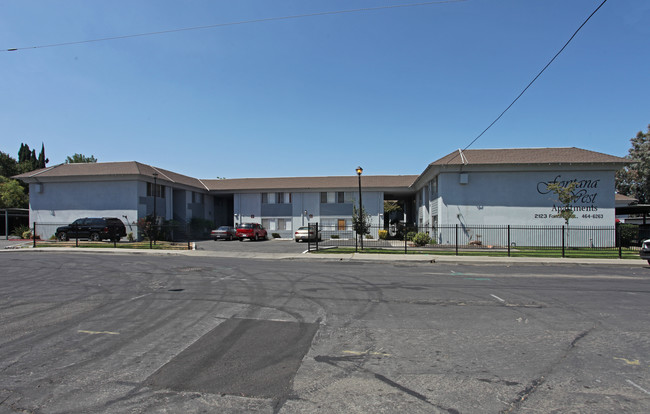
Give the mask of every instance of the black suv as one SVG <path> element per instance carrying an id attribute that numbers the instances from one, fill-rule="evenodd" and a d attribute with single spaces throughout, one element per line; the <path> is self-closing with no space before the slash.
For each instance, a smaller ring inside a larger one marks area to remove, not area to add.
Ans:
<path id="1" fill-rule="evenodd" d="M 56 231 L 57 240 L 66 241 L 72 238 L 86 238 L 96 242 L 105 239 L 117 241 L 126 236 L 126 229 L 124 224 L 120 219 L 104 217 L 105 218 L 79 218 L 69 225 L 60 227 Z"/>

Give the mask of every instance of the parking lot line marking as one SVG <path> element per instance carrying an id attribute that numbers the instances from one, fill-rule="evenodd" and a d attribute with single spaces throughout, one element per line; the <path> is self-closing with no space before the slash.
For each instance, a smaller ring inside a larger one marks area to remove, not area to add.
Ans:
<path id="1" fill-rule="evenodd" d="M 134 300 L 150 295 L 152 294 L 150 293 L 146 293 L 148 294 L 144 294 L 130 299 L 131 301 Z"/>
<path id="2" fill-rule="evenodd" d="M 505 303 L 505 300 L 493 294 L 489 295 L 491 296 L 499 301 L 503 303 Z"/>
<path id="3" fill-rule="evenodd" d="M 625 358 L 617 357 L 612 358 L 615 360 L 619 360 L 623 361 L 628 365 L 636 365 L 636 366 L 640 365 L 640 361 L 638 360 L 630 360 Z"/>
<path id="4" fill-rule="evenodd" d="M 379 352 L 365 351 L 359 352 L 361 351 L 356 351 L 344 350 L 343 353 L 348 354 L 357 355 L 359 356 L 364 355 L 387 356 L 391 356 L 391 354 L 383 353 Z"/>
<path id="5" fill-rule="evenodd" d="M 93 335 L 100 334 L 115 335 L 119 335 L 119 333 L 118 332 L 104 331 L 96 331 L 82 330 L 78 330 L 78 333 L 84 333 Z"/>
<path id="6" fill-rule="evenodd" d="M 649 395 L 650 395 L 650 391 L 646 390 L 640 386 L 636 384 L 632 381 L 628 379 L 625 381 L 627 382 L 643 392 Z"/>

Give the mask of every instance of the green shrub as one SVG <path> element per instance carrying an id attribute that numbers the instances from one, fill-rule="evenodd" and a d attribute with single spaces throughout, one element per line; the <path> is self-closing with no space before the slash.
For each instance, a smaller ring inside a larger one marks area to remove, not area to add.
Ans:
<path id="1" fill-rule="evenodd" d="M 384 240 L 386 240 L 388 236 L 388 231 L 386 230 L 379 230 L 379 234 L 378 235 L 379 239 Z"/>
<path id="2" fill-rule="evenodd" d="M 339 239 L 339 235 L 337 234 L 333 234 L 329 236 L 331 237 L 329 238 L 334 239 Z"/>
<path id="3" fill-rule="evenodd" d="M 406 240 L 409 241 L 413 241 L 413 239 L 417 233 L 414 231 L 410 231 L 406 233 Z"/>
<path id="4" fill-rule="evenodd" d="M 17 226 L 13 229 L 12 234 L 16 236 L 22 236 L 26 232 L 27 232 L 31 230 L 29 226 L 25 225 L 20 225 L 18 226 Z"/>
<path id="5" fill-rule="evenodd" d="M 416 234 L 415 234 L 412 240 L 415 245 L 418 246 L 424 246 L 430 243 L 431 239 L 430 237 L 427 233 L 421 232 Z"/>
<path id="6" fill-rule="evenodd" d="M 22 239 L 30 239 L 32 238 L 32 234 L 31 230 L 26 230 L 28 231 L 24 231 L 21 236 Z"/>
<path id="7" fill-rule="evenodd" d="M 272 233 L 272 236 L 274 239 L 279 238 L 281 237 L 279 233 Z"/>
<path id="8" fill-rule="evenodd" d="M 619 226 L 620 238 L 620 242 L 622 247 L 628 247 L 639 243 L 639 226 L 634 224 L 620 224 Z"/>
<path id="9" fill-rule="evenodd" d="M 130 242 L 134 242 L 135 240 L 133 232 L 129 232 L 127 236 L 127 240 Z"/>
<path id="10" fill-rule="evenodd" d="M 365 234 L 365 238 L 368 239 L 373 239 L 373 236 L 372 235 L 368 233 L 369 234 Z"/>

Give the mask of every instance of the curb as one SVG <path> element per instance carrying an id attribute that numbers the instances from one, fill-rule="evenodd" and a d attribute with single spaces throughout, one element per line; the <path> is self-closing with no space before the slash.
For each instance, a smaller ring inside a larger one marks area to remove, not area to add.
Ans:
<path id="1" fill-rule="evenodd" d="M 0 251 L 43 252 L 60 252 L 84 254 L 149 255 L 227 258 L 261 260 L 291 260 L 346 261 L 407 263 L 504 265 L 586 265 L 650 267 L 645 260 L 637 259 L 597 259 L 563 258 L 503 257 L 426 255 L 389 255 L 362 253 L 327 254 L 291 253 L 258 253 L 218 252 L 202 250 L 196 250 L 195 244 L 192 250 L 165 250 L 105 248 L 99 249 L 85 249 L 62 247 L 12 248 L 6 248 Z"/>

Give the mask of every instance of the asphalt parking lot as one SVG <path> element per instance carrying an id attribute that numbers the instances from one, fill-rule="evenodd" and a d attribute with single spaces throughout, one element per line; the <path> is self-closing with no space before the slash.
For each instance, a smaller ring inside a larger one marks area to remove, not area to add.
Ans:
<path id="1" fill-rule="evenodd" d="M 80 413 L 167 412 L 248 412 L 281 413 L 367 412 L 451 413 L 650 412 L 650 270 L 647 266 L 456 264 L 324 260 L 321 256 L 303 260 L 263 260 L 199 255 L 195 252 L 172 255 L 23 250 L 1 252 L 0 317 L 0 412 Z M 262 246 L 266 243 L 233 242 L 233 247 Z"/>

